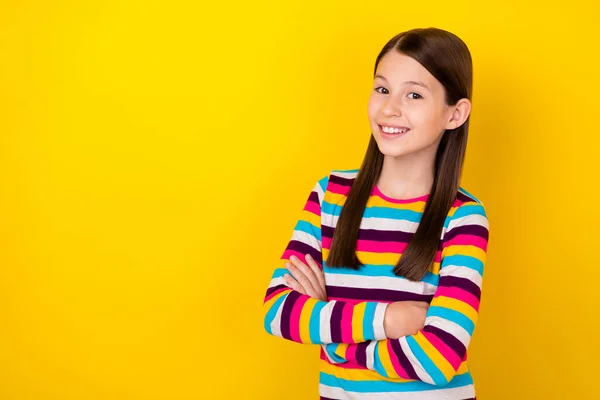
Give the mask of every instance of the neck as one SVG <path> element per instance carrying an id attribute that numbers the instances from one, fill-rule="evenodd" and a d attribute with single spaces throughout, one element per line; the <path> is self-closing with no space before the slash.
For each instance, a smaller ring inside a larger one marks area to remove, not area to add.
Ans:
<path id="1" fill-rule="evenodd" d="M 377 184 L 378 187 L 384 194 L 393 198 L 414 198 L 430 193 L 433 185 L 435 169 L 435 154 L 425 157 L 423 153 L 414 153 L 405 156 L 395 157 L 385 156 L 381 172 Z"/>

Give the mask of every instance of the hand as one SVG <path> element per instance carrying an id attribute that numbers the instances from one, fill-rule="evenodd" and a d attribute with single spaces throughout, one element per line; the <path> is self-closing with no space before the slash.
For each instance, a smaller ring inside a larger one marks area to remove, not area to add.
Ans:
<path id="1" fill-rule="evenodd" d="M 429 307 L 429 303 L 414 301 L 400 301 L 389 304 L 386 309 L 384 319 L 384 328 L 387 339 L 397 339 L 401 337 L 416 334 L 419 330 L 424 328 L 426 314 Z"/>
<path id="2" fill-rule="evenodd" d="M 294 256 L 289 257 L 291 262 L 287 262 L 285 265 L 292 275 L 293 279 L 289 274 L 284 274 L 284 278 L 288 284 L 292 289 L 316 299 L 320 300 L 327 301 L 327 297 L 324 274 L 323 273 L 319 266 L 308 253 L 305 257 L 308 264 L 308 266 L 304 263 Z"/>

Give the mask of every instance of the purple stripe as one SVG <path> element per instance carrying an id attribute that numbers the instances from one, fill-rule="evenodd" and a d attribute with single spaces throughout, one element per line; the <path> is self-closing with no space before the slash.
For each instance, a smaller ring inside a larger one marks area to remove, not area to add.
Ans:
<path id="1" fill-rule="evenodd" d="M 342 343 L 342 328 L 341 326 L 343 310 L 345 302 L 336 301 L 333 307 L 331 314 L 330 322 L 331 340 L 334 343 Z"/>
<path id="2" fill-rule="evenodd" d="M 281 329 L 282 337 L 291 340 L 290 328 L 290 319 L 292 312 L 292 310 L 297 300 L 301 296 L 300 292 L 292 291 L 287 295 L 287 297 L 284 301 L 281 317 Z"/>
<path id="3" fill-rule="evenodd" d="M 438 283 L 438 287 L 457 287 L 462 289 L 474 295 L 478 300 L 481 295 L 481 288 L 477 284 L 470 280 L 466 278 L 459 277 L 453 276 L 441 276 Z"/>
<path id="4" fill-rule="evenodd" d="M 356 362 L 357 364 L 366 368 L 367 366 L 367 352 L 366 354 L 367 347 L 371 341 L 365 341 L 367 342 L 362 342 L 356 345 Z"/>
<path id="5" fill-rule="evenodd" d="M 478 236 L 487 240 L 489 236 L 489 230 L 484 226 L 480 225 L 476 225 L 470 224 L 472 225 L 463 225 L 455 227 L 448 231 L 444 237 L 444 241 L 449 241 L 458 235 L 469 235 Z"/>
<path id="6" fill-rule="evenodd" d="M 329 182 L 348 187 L 352 186 L 353 182 L 356 178 L 346 178 L 332 174 L 331 174 L 329 178 Z"/>
<path id="7" fill-rule="evenodd" d="M 316 191 L 312 191 L 309 196 L 307 202 L 307 203 L 312 202 L 318 205 L 320 209 L 320 205 L 318 194 Z"/>
<path id="8" fill-rule="evenodd" d="M 431 333 L 440 339 L 444 343 L 448 346 L 462 359 L 466 353 L 466 349 L 462 342 L 455 337 L 451 334 L 435 326 L 428 325 L 424 327 L 423 331 Z"/>
<path id="9" fill-rule="evenodd" d="M 285 288 L 289 288 L 285 285 L 283 284 L 279 284 L 281 285 L 278 285 L 268 288 L 266 292 L 265 298 L 267 297 L 274 292 L 280 289 Z"/>
<path id="10" fill-rule="evenodd" d="M 433 295 L 425 295 L 406 292 L 399 290 L 378 289 L 368 288 L 356 288 L 333 286 L 327 285 L 327 292 L 328 296 L 337 298 L 358 300 L 371 301 L 396 302 L 397 301 L 422 301 L 430 303 L 433 298 Z"/>
<path id="11" fill-rule="evenodd" d="M 461 204 L 469 202 L 476 202 L 476 199 L 473 198 L 459 191 L 460 192 L 457 192 L 456 200 L 458 200 Z"/>
<path id="12" fill-rule="evenodd" d="M 313 258 L 313 259 L 322 264 L 322 254 L 320 250 L 316 249 L 309 245 L 303 242 L 297 240 L 291 239 L 287 246 L 285 251 L 290 250 L 298 252 L 303 255 L 310 254 Z M 282 255 L 281 259 L 285 259 Z"/>
<path id="13" fill-rule="evenodd" d="M 399 340 L 395 339 L 391 339 L 391 346 L 394 352 L 394 353 L 403 369 L 407 372 L 409 378 L 419 380 L 419 376 L 416 373 L 412 365 L 404 353 L 400 345 Z"/>
<path id="14" fill-rule="evenodd" d="M 370 229 L 360 229 L 359 232 L 358 239 L 363 240 L 368 240 L 384 242 L 397 242 L 408 243 L 414 235 L 414 233 L 399 231 L 378 230 Z M 321 226 L 322 236 L 331 239 L 333 238 L 334 228 L 324 224 Z"/>

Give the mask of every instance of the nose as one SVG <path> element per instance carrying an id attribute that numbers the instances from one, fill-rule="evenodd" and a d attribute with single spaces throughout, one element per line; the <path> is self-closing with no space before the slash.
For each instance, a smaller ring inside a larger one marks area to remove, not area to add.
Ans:
<path id="1" fill-rule="evenodd" d="M 400 102 L 395 100 L 392 96 L 390 96 L 385 103 L 381 111 L 382 115 L 387 116 L 385 117 L 396 116 L 401 116 L 402 114 L 400 104 Z"/>

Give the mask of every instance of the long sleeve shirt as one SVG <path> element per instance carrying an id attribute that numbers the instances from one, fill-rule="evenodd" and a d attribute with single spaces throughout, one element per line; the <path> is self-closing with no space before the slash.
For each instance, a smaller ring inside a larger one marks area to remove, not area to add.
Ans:
<path id="1" fill-rule="evenodd" d="M 429 195 L 408 199 L 394 199 L 383 194 L 375 184 L 362 217 L 356 252 L 362 264 L 358 270 L 329 267 L 326 262 L 337 220 L 358 170 L 334 170 L 317 182 L 307 199 L 291 237 L 272 276 L 263 304 L 265 330 L 270 334 L 300 343 L 321 344 L 321 365 L 319 391 L 322 399 L 454 399 L 459 400 L 475 398 L 475 389 L 467 363 L 467 350 L 478 316 L 484 266 L 487 250 L 489 226 L 483 203 L 461 187 L 445 220 L 434 262 L 430 270 L 421 281 L 414 282 L 393 274 L 393 269 L 417 228 Z M 429 306 L 424 327 L 415 334 L 396 339 L 387 339 L 382 325 L 388 303 L 408 300 L 428 302 Z M 324 271 L 328 301 L 317 300 L 293 290 L 286 283 L 282 276 L 288 272 L 284 265 L 293 254 L 305 263 L 305 254 L 311 254 Z"/>

